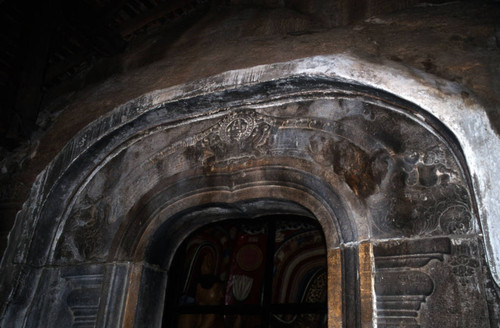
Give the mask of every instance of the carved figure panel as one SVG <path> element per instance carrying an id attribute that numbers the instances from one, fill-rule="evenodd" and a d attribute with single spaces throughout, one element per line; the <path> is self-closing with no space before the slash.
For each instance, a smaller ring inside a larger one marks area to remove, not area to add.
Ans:
<path id="1" fill-rule="evenodd" d="M 217 162 L 226 162 L 251 157 L 255 158 L 267 154 L 270 148 L 270 136 L 275 130 L 272 118 L 260 115 L 253 111 L 242 111 L 233 113 L 225 117 L 216 125 L 201 135 L 194 138 L 197 142 L 188 148 L 188 152 L 192 152 L 193 159 L 207 165 Z"/>
<path id="2" fill-rule="evenodd" d="M 111 236 L 119 226 L 111 224 L 118 218 L 125 217 L 133 205 L 159 181 L 186 171 L 199 169 L 206 174 L 229 167 L 240 169 L 259 163 L 281 159 L 281 163 L 297 160 L 311 163 L 328 174 L 336 176 L 366 208 L 368 221 L 364 222 L 373 237 L 380 238 L 474 233 L 476 226 L 466 179 L 458 161 L 444 141 L 421 122 L 382 106 L 345 97 L 338 100 L 306 101 L 270 106 L 263 109 L 245 108 L 231 111 L 224 115 L 193 123 L 195 134 L 189 136 L 184 128 L 169 130 L 165 146 L 161 147 L 161 138 L 145 137 L 134 145 L 135 152 L 152 150 L 149 155 L 132 156 L 118 155 L 103 168 L 106 175 L 96 176 L 81 193 L 81 201 L 69 214 L 69 219 L 59 244 L 59 256 L 70 259 L 93 259 L 106 258 L 106 230 Z M 239 184 L 235 175 L 231 184 Z M 145 224 L 149 218 L 142 218 L 141 224 Z"/>

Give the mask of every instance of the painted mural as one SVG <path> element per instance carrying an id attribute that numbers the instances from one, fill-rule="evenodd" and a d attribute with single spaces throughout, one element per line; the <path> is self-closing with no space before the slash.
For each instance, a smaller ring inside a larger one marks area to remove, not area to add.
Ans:
<path id="1" fill-rule="evenodd" d="M 245 220 L 234 220 L 215 225 L 211 225 L 196 232 L 185 241 L 177 256 L 183 258 L 182 267 L 179 281 L 180 291 L 177 302 L 179 310 L 176 327 L 180 328 L 203 327 L 223 327 L 246 328 L 269 327 L 326 327 L 326 253 L 323 232 L 315 222 L 294 217 L 281 217 L 277 218 Z"/>

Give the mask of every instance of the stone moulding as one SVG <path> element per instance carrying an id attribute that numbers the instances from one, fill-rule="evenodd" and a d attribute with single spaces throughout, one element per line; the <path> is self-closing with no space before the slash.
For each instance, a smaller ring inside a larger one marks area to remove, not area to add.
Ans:
<path id="1" fill-rule="evenodd" d="M 500 204 L 498 196 L 500 192 L 500 160 L 500 138 L 493 130 L 485 110 L 480 104 L 469 99 L 465 101 L 462 95 L 463 89 L 459 84 L 440 79 L 423 72 L 389 62 L 372 63 L 350 55 L 316 56 L 315 57 L 227 72 L 209 79 L 209 83 L 203 84 L 203 89 L 198 89 L 193 84 L 152 92 L 150 96 L 153 104 L 159 105 L 167 101 L 188 95 L 200 94 L 273 80 L 293 75 L 317 76 L 333 78 L 344 82 L 371 87 L 391 93 L 418 106 L 436 118 L 450 130 L 457 139 L 465 156 L 468 168 L 473 181 L 474 195 L 477 202 L 482 231 L 484 236 L 487 258 L 495 282 L 500 286 L 500 238 L 495 237 L 500 235 Z"/>
<path id="2" fill-rule="evenodd" d="M 80 131 L 38 177 L 33 187 L 29 198 L 17 216 L 15 225 L 9 236 L 9 243 L 0 268 L 0 281 L 2 288 L 2 315 L 22 282 L 17 281 L 18 272 L 30 270 L 30 266 L 41 268 L 47 264 L 46 259 L 29 260 L 30 250 L 38 246 L 33 238 L 37 229 L 43 229 L 38 222 L 40 208 L 45 204 L 53 186 L 57 184 L 64 171 L 92 147 L 96 145 L 111 132 L 131 123 L 138 118 L 167 104 L 222 91 L 248 87 L 263 83 L 277 81 L 281 79 L 296 77 L 332 79 L 341 83 L 372 89 L 391 94 L 420 108 L 452 132 L 464 155 L 474 193 L 473 198 L 476 204 L 484 240 L 487 260 L 495 282 L 500 286 L 500 237 L 500 220 L 500 205 L 497 198 L 500 193 L 500 165 L 498 159 L 500 152 L 500 139 L 492 129 L 484 109 L 477 103 L 462 97 L 463 89 L 458 85 L 406 67 L 387 62 L 374 63 L 348 55 L 331 55 L 314 57 L 226 72 L 203 80 L 152 92 L 124 104 Z M 218 115 L 207 106 L 206 113 L 202 109 L 194 114 L 181 111 L 169 111 L 167 120 L 171 122 L 179 121 L 189 116 L 192 122 L 209 114 Z M 231 134 L 222 134 L 226 142 L 233 141 Z M 83 181 L 91 178 L 75 175 L 75 181 Z M 221 128 L 241 128 L 241 126 L 231 127 L 223 121 Z M 237 124 L 250 124 L 244 116 Z"/>

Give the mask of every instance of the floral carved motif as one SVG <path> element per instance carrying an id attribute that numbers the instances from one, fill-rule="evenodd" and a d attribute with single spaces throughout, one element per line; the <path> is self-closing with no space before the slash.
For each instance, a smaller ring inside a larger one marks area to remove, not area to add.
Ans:
<path id="1" fill-rule="evenodd" d="M 398 161 L 398 169 L 394 171 L 392 189 L 396 191 L 391 199 L 390 208 L 386 222 L 408 235 L 423 235 L 442 232 L 452 234 L 465 234 L 470 232 L 473 226 L 472 221 L 473 215 L 470 208 L 470 198 L 463 183 L 462 178 L 457 170 L 456 165 L 451 158 L 451 154 L 438 145 L 423 151 L 407 151 Z"/>
<path id="2" fill-rule="evenodd" d="M 259 114 L 253 111 L 238 111 L 230 114 L 223 118 L 221 122 L 214 126 L 197 138 L 198 142 L 193 146 L 188 149 L 189 153 L 204 164 L 211 164 L 222 161 L 224 162 L 237 160 L 243 158 L 253 157 L 266 154 L 269 147 L 271 133 L 274 128 L 274 123 L 273 119 Z"/>
<path id="3" fill-rule="evenodd" d="M 476 259 L 469 256 L 463 255 L 459 255 L 454 257 L 453 257 L 449 264 L 452 266 L 452 271 L 463 286 L 467 285 L 469 283 L 469 279 L 473 276 L 475 276 L 476 269 L 479 265 L 479 261 Z"/>
<path id="4" fill-rule="evenodd" d="M 480 267 L 480 256 L 476 245 L 472 244 L 469 242 L 462 242 L 462 243 L 454 247 L 454 251 L 452 255 L 449 260 L 449 264 L 453 273 L 458 281 L 462 286 L 466 286 L 471 284 L 475 280 L 477 275 L 477 271 Z"/>

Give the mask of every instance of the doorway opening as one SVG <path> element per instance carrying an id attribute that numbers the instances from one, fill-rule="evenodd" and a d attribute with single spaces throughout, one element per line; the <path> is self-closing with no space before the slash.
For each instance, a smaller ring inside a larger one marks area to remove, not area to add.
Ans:
<path id="1" fill-rule="evenodd" d="M 186 238 L 178 249 L 169 270 L 163 327 L 167 328 L 218 327 L 253 328 L 262 327 L 327 327 L 327 262 L 325 236 L 318 221 L 306 217 L 294 215 L 273 215 L 251 219 L 235 219 L 209 224 L 197 230 Z"/>

